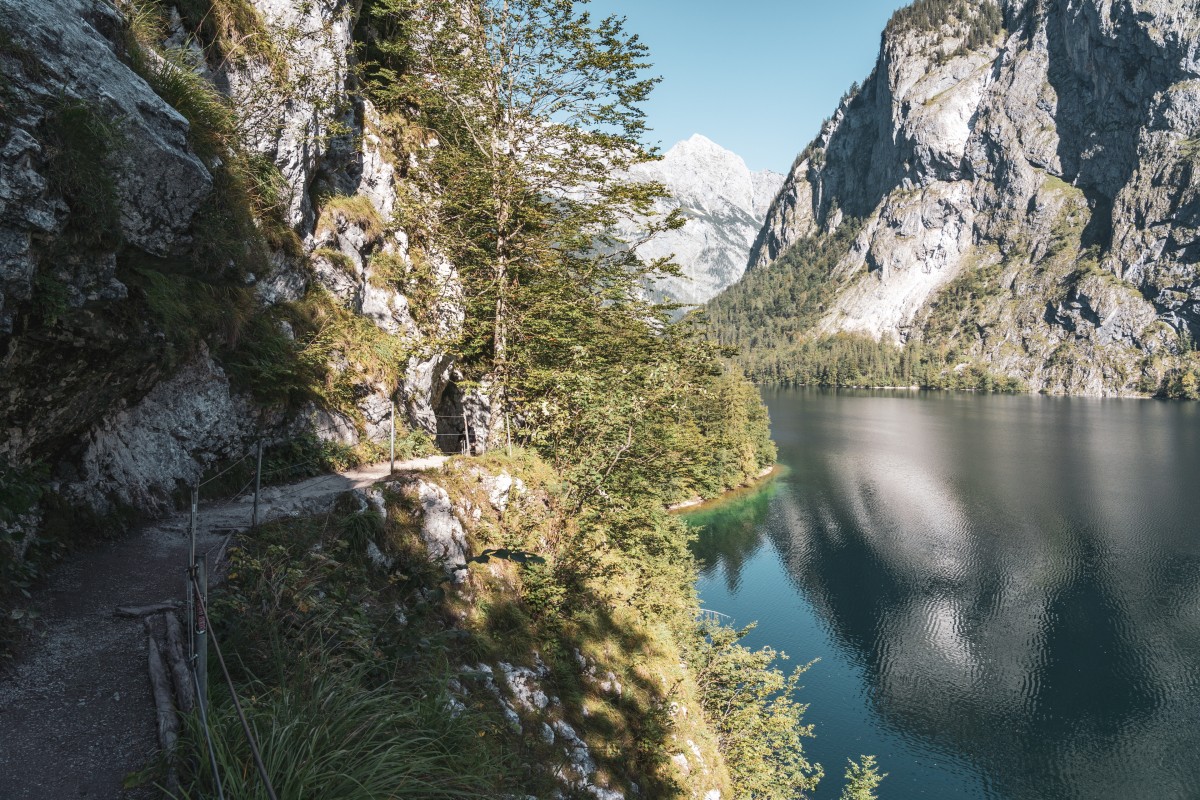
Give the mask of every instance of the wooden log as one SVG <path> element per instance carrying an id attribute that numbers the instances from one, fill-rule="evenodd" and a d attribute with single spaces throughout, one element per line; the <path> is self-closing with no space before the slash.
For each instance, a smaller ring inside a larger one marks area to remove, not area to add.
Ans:
<path id="1" fill-rule="evenodd" d="M 156 708 L 157 730 L 160 747 L 169 766 L 168 781 L 169 786 L 177 785 L 178 779 L 174 765 L 175 752 L 179 734 L 179 720 L 172 702 L 169 678 L 160 653 L 158 643 L 153 634 L 148 634 L 148 665 L 152 691 Z"/>
<path id="2" fill-rule="evenodd" d="M 161 647 L 161 643 L 165 642 L 166 634 L 166 629 L 165 616 L 162 612 L 145 617 L 144 622 L 144 627 L 146 631 Z"/>
<path id="3" fill-rule="evenodd" d="M 165 601 L 163 602 L 142 606 L 121 606 L 116 608 L 113 612 L 115 616 L 129 618 L 143 618 L 152 615 L 174 610 L 178 608 L 179 603 L 175 601 Z"/>
<path id="4" fill-rule="evenodd" d="M 233 536 L 236 531 L 231 531 L 225 538 L 217 553 L 216 559 L 214 560 L 213 565 L 214 571 L 219 571 L 225 558 L 225 555 L 229 544 Z"/>
<path id="5" fill-rule="evenodd" d="M 177 708 L 183 714 L 188 714 L 193 710 L 195 703 L 195 691 L 190 670 L 184 653 L 182 629 L 178 618 L 174 612 L 164 613 L 166 628 L 166 645 L 164 651 L 173 681 Z"/>

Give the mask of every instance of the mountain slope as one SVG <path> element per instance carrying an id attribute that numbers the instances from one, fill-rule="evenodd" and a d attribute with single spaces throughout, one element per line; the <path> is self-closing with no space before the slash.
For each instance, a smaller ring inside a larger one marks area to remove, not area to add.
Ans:
<path id="1" fill-rule="evenodd" d="M 972 4 L 955 0 L 922 0 L 897 13 L 886 29 L 876 68 L 861 88 L 852 91 L 795 163 L 756 241 L 747 279 L 710 306 L 720 340 L 737 346 L 758 378 L 810 381 L 815 340 L 842 332 L 881 341 L 890 349 L 906 343 L 925 364 L 920 382 L 951 384 L 954 374 L 987 374 L 1040 391 L 1099 394 L 1171 391 L 1195 381 L 1197 359 L 1192 350 L 1200 325 L 1199 227 L 1200 223 L 1200 63 L 1196 49 L 1200 18 L 1185 0 L 1113 4 L 1096 0 Z M 788 251 L 823 254 L 817 261 Z"/>
<path id="2" fill-rule="evenodd" d="M 738 279 L 746 268 L 747 256 L 766 217 L 767 210 L 783 182 L 783 176 L 769 171 L 751 172 L 742 158 L 697 134 L 676 144 L 658 161 L 641 164 L 632 171 L 635 179 L 661 182 L 672 192 L 673 201 L 660 203 L 657 209 L 662 214 L 681 207 L 689 221 L 683 228 L 662 234 L 641 246 L 639 251 L 647 258 L 658 258 L 674 254 L 686 277 L 661 280 L 656 287 L 661 296 L 687 304 L 701 304 Z M 637 237 L 636 227 L 630 225 L 623 233 L 628 237 Z"/>

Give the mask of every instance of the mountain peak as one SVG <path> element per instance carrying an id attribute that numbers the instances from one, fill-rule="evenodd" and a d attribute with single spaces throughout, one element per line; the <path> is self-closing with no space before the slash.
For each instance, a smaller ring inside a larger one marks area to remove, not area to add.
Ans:
<path id="1" fill-rule="evenodd" d="M 662 234 L 642 248 L 641 253 L 648 257 L 675 255 L 689 280 L 667 279 L 657 287 L 663 295 L 685 303 L 702 303 L 738 278 L 744 270 L 750 250 L 766 216 L 767 210 L 783 181 L 783 175 L 751 172 L 741 157 L 698 133 L 673 145 L 660 160 L 641 164 L 632 172 L 639 178 L 661 182 L 672 192 L 669 208 L 683 208 L 690 221 L 683 229 Z"/>

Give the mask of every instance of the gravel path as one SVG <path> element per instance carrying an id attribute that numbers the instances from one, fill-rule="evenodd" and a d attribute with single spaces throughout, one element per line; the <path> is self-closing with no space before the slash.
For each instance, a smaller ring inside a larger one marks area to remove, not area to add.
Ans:
<path id="1" fill-rule="evenodd" d="M 184 597 L 184 567 L 189 547 L 187 512 L 135 530 L 128 537 L 74 554 L 55 569 L 35 595 L 33 604 L 41 613 L 40 636 L 29 646 L 9 674 L 0 677 L 0 800 L 67 800 L 71 798 L 141 800 L 158 796 L 152 789 L 123 789 L 125 777 L 151 763 L 157 755 L 154 708 L 147 672 L 146 636 L 141 620 L 114 617 L 116 606 L 149 604 Z M 264 490 L 259 515 L 263 520 L 324 510 L 341 492 L 370 486 L 388 475 L 387 463 Z M 229 531 L 248 528 L 251 504 L 243 497 L 232 502 L 201 505 L 197 552 L 215 554 Z M 397 463 L 398 472 L 438 468 L 447 458 L 436 456 Z"/>

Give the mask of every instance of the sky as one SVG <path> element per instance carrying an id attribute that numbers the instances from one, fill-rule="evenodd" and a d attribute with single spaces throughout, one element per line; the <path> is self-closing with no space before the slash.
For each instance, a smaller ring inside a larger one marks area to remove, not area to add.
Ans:
<path id="1" fill-rule="evenodd" d="M 665 149 L 697 132 L 743 157 L 752 170 L 770 169 L 785 174 L 795 157 L 818 132 L 822 120 L 832 115 L 842 95 L 854 81 L 863 82 L 875 64 L 882 29 L 895 9 L 908 4 L 908 0 L 591 0 L 588 7 L 594 15 L 617 14 L 628 18 L 627 28 L 649 45 L 654 72 L 663 78 L 645 108 L 651 129 L 650 140 Z"/>

